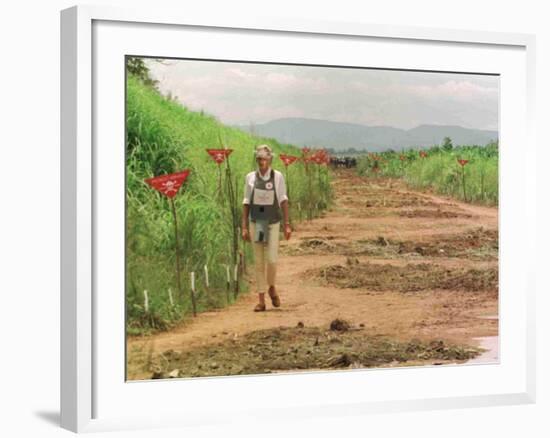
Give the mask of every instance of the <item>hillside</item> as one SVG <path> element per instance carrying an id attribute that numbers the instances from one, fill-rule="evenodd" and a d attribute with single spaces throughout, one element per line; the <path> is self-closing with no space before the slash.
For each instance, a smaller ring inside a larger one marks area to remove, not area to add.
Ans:
<path id="1" fill-rule="evenodd" d="M 359 124 L 336 122 L 318 119 L 300 118 L 282 118 L 262 124 L 256 124 L 252 126 L 236 126 L 247 133 L 253 131 L 255 134 L 274 138 L 282 142 L 286 142 L 302 146 L 316 146 L 330 148 L 339 151 L 351 148 L 373 152 L 379 152 L 390 149 L 399 150 L 403 148 L 421 148 L 437 144 L 441 144 L 444 137 L 450 137 L 455 145 L 484 145 L 498 138 L 498 131 L 470 129 L 458 126 L 446 125 L 423 125 L 407 130 L 386 126 L 368 126 Z"/>

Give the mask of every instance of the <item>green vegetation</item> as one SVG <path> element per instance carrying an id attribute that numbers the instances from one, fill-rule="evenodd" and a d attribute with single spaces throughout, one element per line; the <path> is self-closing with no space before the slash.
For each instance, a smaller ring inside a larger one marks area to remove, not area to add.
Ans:
<path id="1" fill-rule="evenodd" d="M 368 154 L 360 158 L 358 162 L 358 171 L 360 175 L 377 176 L 402 177 L 412 187 L 418 189 L 432 189 L 437 193 L 476 203 L 488 205 L 498 205 L 498 143 L 492 143 L 485 146 L 470 145 L 466 146 L 453 146 L 450 138 L 446 138 L 442 147 L 437 146 L 423 150 L 411 149 L 401 152 L 389 151 L 377 154 Z M 468 160 L 462 167 L 458 160 Z"/>
<path id="2" fill-rule="evenodd" d="M 240 261 L 239 272 L 243 274 L 252 257 L 250 245 L 244 245 L 239 235 L 235 252 L 234 237 L 240 230 L 235 230 L 233 214 L 237 214 L 237 225 L 240 220 L 245 174 L 254 169 L 255 164 L 253 151 L 258 144 L 270 144 L 276 155 L 272 166 L 284 172 L 284 167 L 278 157 L 280 153 L 300 155 L 300 150 L 291 145 L 279 143 L 273 139 L 257 137 L 238 129 L 225 126 L 214 117 L 203 112 L 193 112 L 171 99 L 160 94 L 139 61 L 129 62 L 127 81 L 126 210 L 126 312 L 128 333 L 133 334 L 167 329 L 191 315 L 190 272 L 196 272 L 197 310 L 202 311 L 224 306 L 233 302 L 236 297 L 232 268 L 230 294 L 226 287 L 226 264 L 234 268 L 236 261 Z M 302 217 L 301 210 L 306 208 L 313 218 L 329 205 L 332 196 L 327 167 L 310 164 L 309 179 L 302 162 L 297 162 L 288 168 L 291 214 L 295 222 Z M 145 178 L 176 172 L 190 168 L 191 174 L 174 199 L 179 229 L 179 248 L 181 263 L 182 295 L 178 294 L 175 270 L 175 250 L 174 223 L 168 199 L 144 183 Z M 234 150 L 229 157 L 230 174 L 224 162 L 221 167 L 221 191 L 218 167 L 204 149 L 225 147 Z M 204 270 L 206 264 L 208 268 L 210 288 L 206 290 Z M 239 276 L 239 291 L 246 291 L 246 282 Z M 229 183 L 234 193 L 232 206 L 228 200 Z M 145 308 L 145 289 L 148 296 L 148 309 Z M 171 289 L 174 305 L 170 300 Z"/>

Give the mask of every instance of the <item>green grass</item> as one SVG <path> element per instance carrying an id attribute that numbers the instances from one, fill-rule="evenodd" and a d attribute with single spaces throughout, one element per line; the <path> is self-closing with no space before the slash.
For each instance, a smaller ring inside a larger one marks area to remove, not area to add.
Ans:
<path id="1" fill-rule="evenodd" d="M 257 137 L 241 130 L 223 125 L 213 116 L 200 112 L 193 112 L 176 102 L 164 97 L 150 85 L 146 85 L 132 75 L 127 76 L 126 206 L 126 292 L 128 332 L 134 334 L 167 329 L 191 315 L 190 284 L 190 272 L 195 271 L 198 296 L 197 307 L 198 312 L 227 305 L 234 301 L 233 287 L 228 301 L 226 291 L 226 264 L 233 264 L 233 227 L 231 208 L 237 212 L 239 224 L 245 174 L 254 169 L 254 149 L 259 144 L 270 144 L 276 155 L 272 167 L 284 172 L 284 167 L 278 158 L 279 153 L 299 155 L 301 150 L 289 144 L 281 144 L 273 139 Z M 311 177 L 309 181 L 303 164 L 297 163 L 289 167 L 290 203 L 293 222 L 317 215 L 330 204 L 332 196 L 327 168 L 310 168 Z M 178 296 L 175 271 L 175 252 L 174 223 L 168 199 L 144 183 L 145 178 L 179 171 L 190 168 L 190 176 L 175 199 L 180 238 L 178 246 L 182 263 L 183 296 Z M 222 191 L 219 190 L 217 165 L 204 150 L 208 148 L 221 148 L 222 144 L 234 151 L 229 158 L 232 186 L 235 192 L 235 200 L 231 206 L 226 189 L 229 180 L 225 169 L 222 165 Z M 239 239 L 239 247 L 250 266 L 252 259 L 251 248 Z M 203 272 L 204 266 L 208 264 L 210 287 L 206 292 Z M 149 311 L 144 308 L 144 289 L 149 293 Z M 175 302 L 173 307 L 170 303 L 168 292 L 171 288 Z M 240 281 L 240 292 L 246 292 L 246 282 Z"/>
<path id="2" fill-rule="evenodd" d="M 427 153 L 427 158 L 421 158 L 418 150 L 408 150 L 400 153 L 392 151 L 377 154 L 379 171 L 374 173 L 373 168 L 377 166 L 373 156 L 364 155 L 359 159 L 358 170 L 360 174 L 374 177 L 377 175 L 403 178 L 412 188 L 423 189 L 431 188 L 437 193 L 463 200 L 480 204 L 494 206 L 498 205 L 498 144 L 490 144 L 485 146 L 470 145 L 455 147 L 449 150 L 437 147 L 423 150 Z M 465 159 L 469 161 L 464 167 L 465 177 L 466 199 L 464 195 L 462 169 L 456 159 Z M 406 158 L 401 161 L 400 156 Z"/>

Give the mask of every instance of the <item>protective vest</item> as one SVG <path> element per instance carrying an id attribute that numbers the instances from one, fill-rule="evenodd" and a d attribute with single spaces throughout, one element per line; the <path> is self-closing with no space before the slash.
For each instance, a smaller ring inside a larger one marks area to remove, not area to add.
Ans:
<path id="1" fill-rule="evenodd" d="M 270 173 L 270 178 L 266 181 L 263 180 L 257 171 L 251 198 L 250 220 L 254 222 L 261 221 L 266 221 L 271 224 L 281 221 L 281 215 L 278 201 L 275 189 L 275 183 L 274 170 L 272 169 Z"/>

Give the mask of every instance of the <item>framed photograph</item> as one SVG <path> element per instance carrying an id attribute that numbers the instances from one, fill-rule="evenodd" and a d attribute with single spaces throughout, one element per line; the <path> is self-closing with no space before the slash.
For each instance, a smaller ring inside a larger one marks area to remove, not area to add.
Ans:
<path id="1" fill-rule="evenodd" d="M 61 203 L 61 426 L 76 432 L 210 424 L 281 415 L 287 418 L 533 403 L 535 399 L 534 241 L 535 237 L 534 48 L 533 35 L 269 18 L 219 19 L 175 11 L 140 10 L 77 6 L 61 11 L 61 104 L 62 110 Z"/>

